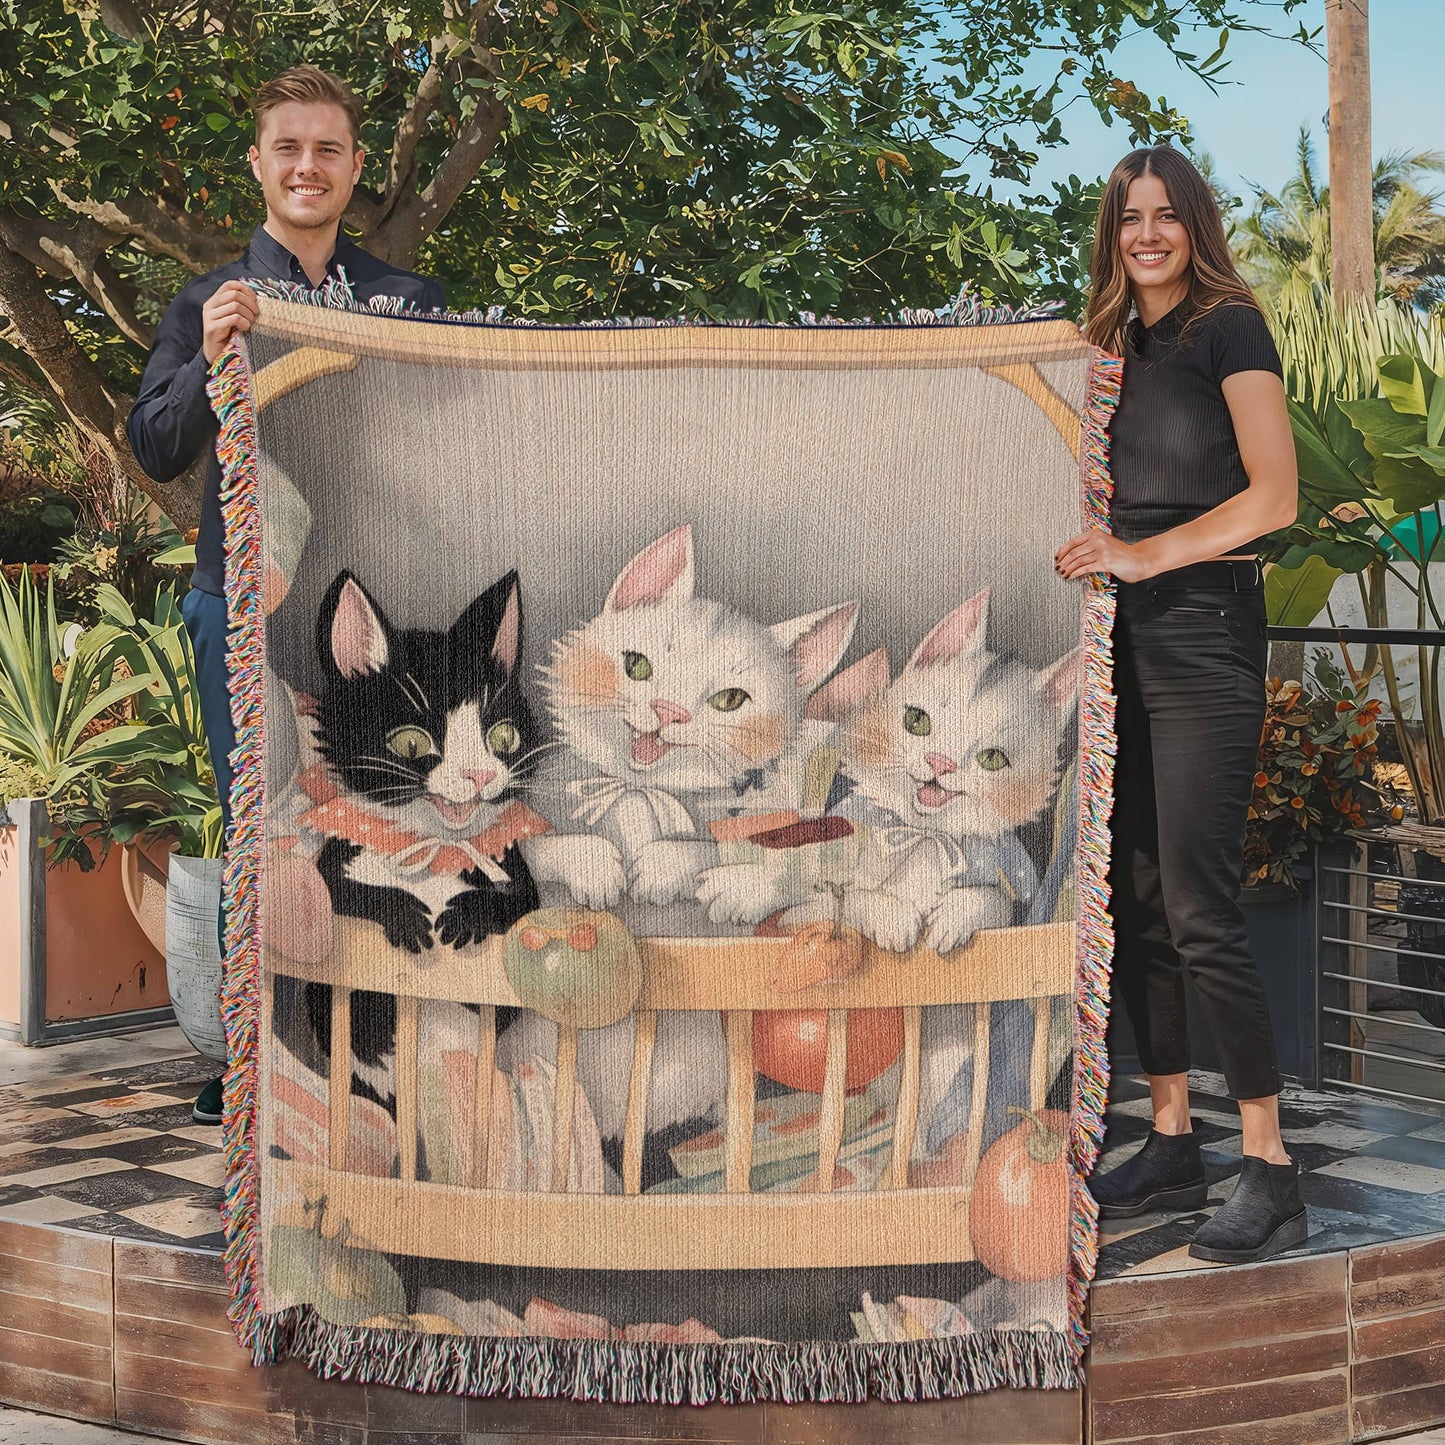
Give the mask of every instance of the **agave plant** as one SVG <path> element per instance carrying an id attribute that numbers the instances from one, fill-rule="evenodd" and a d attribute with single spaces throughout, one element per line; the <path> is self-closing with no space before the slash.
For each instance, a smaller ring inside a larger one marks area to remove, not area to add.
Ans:
<path id="1" fill-rule="evenodd" d="M 182 855 L 211 858 L 220 857 L 223 843 L 222 814 L 202 719 L 193 652 L 172 592 L 166 588 L 157 595 L 152 619 L 138 618 L 120 591 L 107 583 L 96 589 L 96 601 L 104 620 L 128 632 L 143 656 L 151 684 L 133 699 L 138 719 L 153 730 L 148 736 L 155 746 L 144 751 L 111 794 L 111 835 L 125 843 L 143 835 L 165 834 L 175 838 Z"/>
<path id="2" fill-rule="evenodd" d="M 107 625 L 85 631 L 58 618 L 53 587 L 48 582 L 43 600 L 28 571 L 23 570 L 14 588 L 0 575 L 0 753 L 33 770 L 57 824 L 53 862 L 73 859 L 86 869 L 93 863 L 89 840 L 98 839 L 105 846 L 109 786 L 161 741 L 150 734 L 150 724 L 135 720 L 131 702 L 152 683 L 142 652 L 123 629 Z"/>

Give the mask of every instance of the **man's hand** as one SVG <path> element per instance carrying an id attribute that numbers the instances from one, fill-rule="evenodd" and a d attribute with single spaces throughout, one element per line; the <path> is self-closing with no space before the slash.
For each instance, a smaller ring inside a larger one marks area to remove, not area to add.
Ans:
<path id="1" fill-rule="evenodd" d="M 225 348 L 233 332 L 247 332 L 259 313 L 259 302 L 255 292 L 241 281 L 227 281 L 204 304 L 202 310 L 203 335 L 202 350 L 208 364 L 212 364 Z"/>
<path id="2" fill-rule="evenodd" d="M 1055 557 L 1056 571 L 1067 581 L 1089 574 L 1108 573 L 1120 582 L 1138 582 L 1154 574 L 1143 548 L 1122 541 L 1100 530 L 1091 530 L 1073 538 L 1059 549 Z"/>

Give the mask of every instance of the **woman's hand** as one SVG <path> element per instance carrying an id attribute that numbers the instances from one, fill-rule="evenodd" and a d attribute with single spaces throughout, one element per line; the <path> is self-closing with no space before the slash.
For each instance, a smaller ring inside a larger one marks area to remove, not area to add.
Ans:
<path id="1" fill-rule="evenodd" d="M 1139 544 L 1126 543 L 1100 530 L 1092 529 L 1075 537 L 1061 547 L 1055 555 L 1055 569 L 1066 581 L 1090 574 L 1107 573 L 1122 582 L 1138 582 L 1154 574 L 1146 553 Z"/>

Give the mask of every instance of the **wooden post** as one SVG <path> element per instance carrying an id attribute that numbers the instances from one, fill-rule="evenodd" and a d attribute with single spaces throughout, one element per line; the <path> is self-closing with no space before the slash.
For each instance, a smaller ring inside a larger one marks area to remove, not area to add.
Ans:
<path id="1" fill-rule="evenodd" d="M 46 1033 L 47 956 L 45 871 L 46 861 L 43 843 L 50 822 L 44 799 L 17 799 L 8 804 L 8 821 L 16 827 L 17 878 L 20 908 L 19 1021 L 21 1043 L 28 1045 L 39 1044 Z M 0 804 L 0 821 L 5 821 L 6 809 Z"/>
<path id="2" fill-rule="evenodd" d="M 1368 0 L 1326 0 L 1325 7 L 1329 81 L 1329 172 L 1332 287 L 1337 304 L 1375 298 L 1375 265 L 1373 223 L 1373 180 L 1368 12 Z"/>

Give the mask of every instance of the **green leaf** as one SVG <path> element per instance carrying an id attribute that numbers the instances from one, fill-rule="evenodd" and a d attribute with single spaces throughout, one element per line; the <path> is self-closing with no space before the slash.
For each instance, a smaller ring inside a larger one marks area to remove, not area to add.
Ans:
<path id="1" fill-rule="evenodd" d="M 1335 582 L 1343 574 L 1342 570 L 1331 565 L 1318 555 L 1308 555 L 1300 565 L 1290 568 L 1278 565 L 1269 568 L 1265 576 L 1265 599 L 1270 623 L 1277 626 L 1308 626 L 1317 618 L 1326 605 Z"/>
<path id="2" fill-rule="evenodd" d="M 1430 394 L 1435 378 L 1417 357 L 1402 354 L 1383 358 L 1378 365 L 1381 394 L 1396 412 L 1422 418 L 1429 413 Z"/>
<path id="3" fill-rule="evenodd" d="M 222 132 L 230 128 L 234 123 L 233 118 L 216 112 L 206 113 L 205 124 L 214 132 Z"/>

